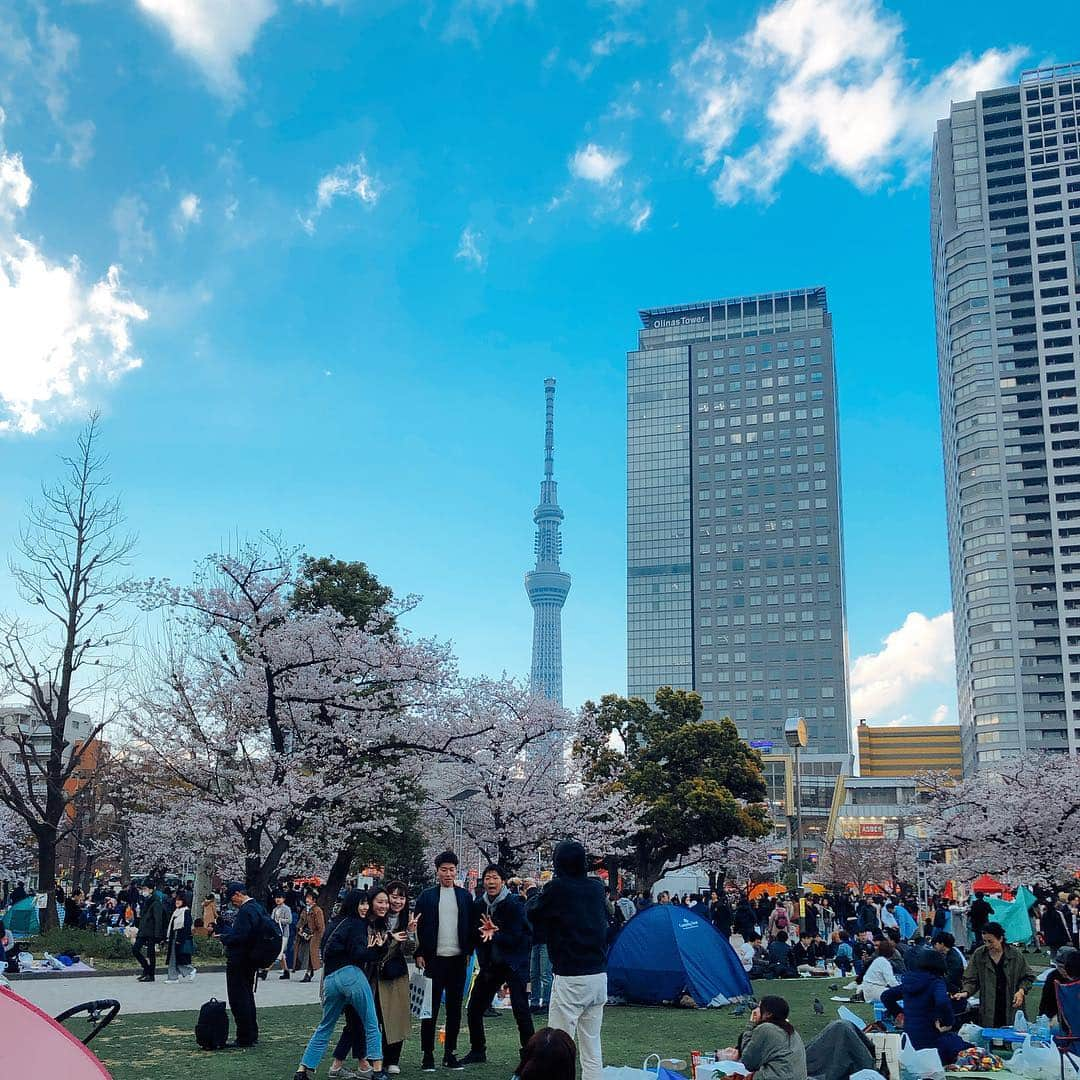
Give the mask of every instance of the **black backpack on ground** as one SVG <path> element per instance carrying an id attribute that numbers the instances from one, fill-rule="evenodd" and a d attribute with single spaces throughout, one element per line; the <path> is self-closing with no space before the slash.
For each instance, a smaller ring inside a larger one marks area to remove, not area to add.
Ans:
<path id="1" fill-rule="evenodd" d="M 200 1009 L 194 1032 L 197 1044 L 204 1050 L 221 1050 L 227 1045 L 229 1034 L 229 1020 L 224 1002 L 211 998 L 208 1002 L 204 1003 Z"/>
<path id="2" fill-rule="evenodd" d="M 250 963 L 257 969 L 268 968 L 276 962 L 282 950 L 283 935 L 277 923 L 266 914 L 261 914 L 247 949 Z"/>

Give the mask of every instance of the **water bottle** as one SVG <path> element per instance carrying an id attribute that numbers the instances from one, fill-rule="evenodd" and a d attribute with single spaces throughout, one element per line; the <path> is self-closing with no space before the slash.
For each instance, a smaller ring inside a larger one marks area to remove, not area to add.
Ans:
<path id="1" fill-rule="evenodd" d="M 1049 1045 L 1051 1040 L 1050 1020 L 1044 1015 L 1040 1015 L 1035 1022 L 1031 1025 L 1030 1032 L 1034 1040 Z"/>
<path id="2" fill-rule="evenodd" d="M 1027 1033 L 1029 1028 L 1025 1013 L 1022 1009 L 1018 1009 L 1015 1014 L 1014 1021 L 1014 1030 L 1018 1033 Z"/>

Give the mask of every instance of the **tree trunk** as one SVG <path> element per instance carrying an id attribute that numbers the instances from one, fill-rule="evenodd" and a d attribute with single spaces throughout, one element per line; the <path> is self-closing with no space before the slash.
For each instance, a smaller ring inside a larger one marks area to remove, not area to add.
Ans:
<path id="1" fill-rule="evenodd" d="M 320 892 L 318 901 L 328 924 L 332 914 L 334 905 L 351 869 L 355 856 L 352 846 L 346 846 L 339 850 L 332 865 L 325 883 Z"/>
<path id="2" fill-rule="evenodd" d="M 608 875 L 608 893 L 613 899 L 617 897 L 619 892 L 619 865 L 617 856 L 608 856 L 605 860 L 605 865 Z"/>
<path id="3" fill-rule="evenodd" d="M 200 903 L 211 893 L 213 881 L 213 862 L 204 856 L 197 862 L 195 877 L 193 885 L 192 908 L 193 912 L 200 911 Z"/>
<path id="4" fill-rule="evenodd" d="M 54 833 L 47 833 L 37 837 L 38 859 L 38 892 L 46 894 L 47 900 L 45 907 L 38 907 L 40 933 L 44 933 L 58 923 L 54 897 L 56 882 L 56 842 Z"/>

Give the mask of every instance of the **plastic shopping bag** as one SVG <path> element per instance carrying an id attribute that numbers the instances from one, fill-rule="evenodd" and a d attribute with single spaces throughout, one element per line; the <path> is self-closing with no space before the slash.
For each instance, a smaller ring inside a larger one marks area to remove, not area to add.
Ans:
<path id="1" fill-rule="evenodd" d="M 660 1071 L 660 1057 L 655 1053 L 645 1059 L 641 1068 L 609 1066 L 605 1066 L 602 1073 L 603 1080 L 656 1080 Z M 650 1064 L 655 1061 L 655 1065 Z"/>
<path id="2" fill-rule="evenodd" d="M 1015 1052 L 1009 1063 L 1010 1070 L 1030 1080 L 1058 1080 L 1061 1066 L 1060 1056 L 1056 1048 L 1034 1044 L 1030 1033 L 1022 1044 Z"/>
<path id="3" fill-rule="evenodd" d="M 916 1050 L 912 1045 L 906 1034 L 901 1037 L 900 1053 L 901 1080 L 945 1080 L 946 1076 L 943 1064 L 937 1050 L 932 1048 Z"/>
<path id="4" fill-rule="evenodd" d="M 418 1019 L 430 1019 L 432 1015 L 432 980 L 426 977 L 421 970 L 417 969 L 410 974 L 410 1011 L 412 1016 Z"/>

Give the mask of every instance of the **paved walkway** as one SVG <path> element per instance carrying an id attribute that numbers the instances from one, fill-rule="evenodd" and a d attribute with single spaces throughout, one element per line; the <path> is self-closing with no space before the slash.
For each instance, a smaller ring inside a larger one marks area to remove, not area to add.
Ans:
<path id="1" fill-rule="evenodd" d="M 185 1011 L 196 1011 L 210 997 L 226 1000 L 224 972 L 211 972 L 198 974 L 193 981 L 168 984 L 160 974 L 154 983 L 139 983 L 135 976 L 71 979 L 45 977 L 15 981 L 10 984 L 15 992 L 51 1015 L 55 1015 L 76 1004 L 98 999 L 115 999 L 121 1002 L 121 1014 Z M 267 980 L 259 983 L 256 999 L 259 1008 L 319 1002 L 319 979 L 305 984 L 295 978 L 284 982 L 272 973 Z"/>

